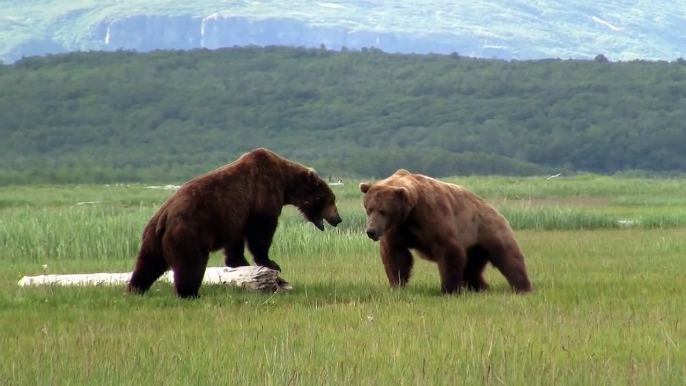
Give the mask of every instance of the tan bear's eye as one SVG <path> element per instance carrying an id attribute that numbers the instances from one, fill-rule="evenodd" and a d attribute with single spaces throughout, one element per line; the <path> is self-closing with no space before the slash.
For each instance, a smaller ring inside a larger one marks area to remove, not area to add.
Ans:
<path id="1" fill-rule="evenodd" d="M 380 215 L 385 216 L 387 212 L 384 210 L 380 209 L 379 212 Z"/>

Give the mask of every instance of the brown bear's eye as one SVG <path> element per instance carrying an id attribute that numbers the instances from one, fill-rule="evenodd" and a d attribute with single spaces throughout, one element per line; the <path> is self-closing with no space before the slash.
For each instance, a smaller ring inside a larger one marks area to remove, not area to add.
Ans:
<path id="1" fill-rule="evenodd" d="M 383 216 L 387 215 L 386 214 L 386 211 L 384 210 L 379 210 L 379 214 Z"/>

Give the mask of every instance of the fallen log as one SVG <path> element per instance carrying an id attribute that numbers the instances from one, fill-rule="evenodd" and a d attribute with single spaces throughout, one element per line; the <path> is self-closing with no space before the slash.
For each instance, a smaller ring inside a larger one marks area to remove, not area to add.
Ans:
<path id="1" fill-rule="evenodd" d="M 234 268 L 222 267 L 208 267 L 203 278 L 203 284 L 214 285 L 220 284 L 233 285 L 250 290 L 266 292 L 275 292 L 281 290 L 292 290 L 291 284 L 278 276 L 278 271 L 259 266 L 243 266 Z M 29 276 L 25 276 L 18 282 L 19 286 L 59 285 L 64 286 L 126 285 L 131 277 L 132 272 L 126 273 L 97 273 L 75 274 L 60 274 Z M 168 271 L 157 280 L 173 283 L 174 279 L 173 271 Z"/>

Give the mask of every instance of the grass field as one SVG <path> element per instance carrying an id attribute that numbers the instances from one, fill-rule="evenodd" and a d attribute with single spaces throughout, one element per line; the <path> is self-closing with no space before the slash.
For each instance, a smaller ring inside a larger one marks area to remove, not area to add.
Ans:
<path id="1" fill-rule="evenodd" d="M 436 266 L 419 260 L 410 286 L 400 291 L 389 290 L 376 245 L 360 232 L 365 220 L 356 181 L 335 187 L 344 223 L 323 233 L 302 221 L 291 207 L 284 212 L 271 254 L 295 290 L 274 295 L 250 293 L 221 286 L 202 286 L 200 301 L 177 300 L 169 284 L 157 283 L 145 297 L 123 297 L 123 288 L 20 288 L 16 282 L 26 274 L 131 271 L 143 224 L 170 192 L 138 186 L 49 186 L 0 188 L 0 377 L 0 385 L 133 384 L 214 384 L 477 385 L 682 385 L 686 376 L 686 238 L 686 180 L 630 179 L 592 176 L 553 178 L 450 178 L 489 199 L 509 218 L 524 252 L 534 292 L 526 296 L 512 295 L 503 277 L 491 267 L 486 272 L 493 289 L 485 293 L 441 297 Z M 220 266 L 223 258 L 216 252 L 209 264 Z"/>

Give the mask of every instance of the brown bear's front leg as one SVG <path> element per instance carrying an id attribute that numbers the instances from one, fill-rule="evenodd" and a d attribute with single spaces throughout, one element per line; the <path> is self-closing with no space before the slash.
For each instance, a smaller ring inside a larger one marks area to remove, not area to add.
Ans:
<path id="1" fill-rule="evenodd" d="M 447 248 L 444 252 L 438 254 L 437 262 L 441 279 L 441 292 L 444 294 L 460 293 L 462 287 L 464 282 L 464 271 L 466 263 L 466 254 L 464 248 L 458 245 L 454 245 Z"/>
<path id="2" fill-rule="evenodd" d="M 280 266 L 269 258 L 269 251 L 278 223 L 278 218 L 255 217 L 248 222 L 246 229 L 246 237 L 248 248 L 253 256 L 253 259 L 256 265 L 266 267 L 274 270 L 281 271 Z"/>
<path id="3" fill-rule="evenodd" d="M 400 245 L 394 244 L 385 237 L 380 241 L 380 252 L 385 271 L 391 287 L 403 287 L 408 283 L 411 276 L 413 265 L 413 257 L 409 249 Z"/>
<path id="4" fill-rule="evenodd" d="M 229 243 L 224 246 L 223 250 L 225 258 L 225 266 L 233 268 L 244 266 L 249 266 L 250 264 L 247 260 L 244 255 L 245 245 L 245 240 L 241 238 L 233 243 Z"/>

